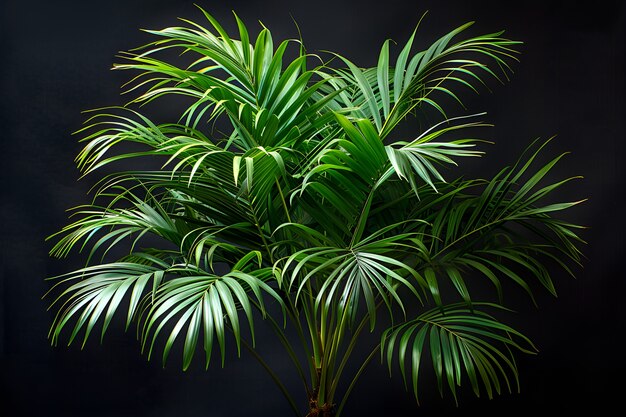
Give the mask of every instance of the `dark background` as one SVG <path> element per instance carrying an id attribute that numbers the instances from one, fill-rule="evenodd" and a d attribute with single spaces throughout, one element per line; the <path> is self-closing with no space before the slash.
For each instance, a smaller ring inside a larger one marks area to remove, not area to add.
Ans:
<path id="1" fill-rule="evenodd" d="M 251 28 L 258 18 L 271 29 L 276 40 L 298 36 L 289 14 L 297 20 L 309 51 L 328 49 L 344 54 L 363 67 L 375 65 L 378 48 L 387 37 L 404 43 L 425 9 L 430 11 L 421 29 L 418 45 L 426 46 L 428 41 L 471 19 L 478 21 L 474 33 L 506 29 L 508 37 L 524 40 L 523 54 L 510 84 L 489 83 L 494 93 L 464 94 L 469 112 L 489 111 L 488 119 L 497 125 L 486 134 L 497 143 L 479 163 L 469 164 L 470 170 L 491 176 L 497 168 L 512 161 L 533 138 L 558 135 L 549 152 L 573 151 L 560 167 L 557 176 L 584 175 L 584 179 L 563 190 L 563 198 L 589 198 L 588 202 L 570 211 L 568 219 L 587 225 L 584 269 L 577 269 L 577 280 L 558 275 L 559 299 L 540 295 L 538 311 L 526 302 L 514 306 L 521 313 L 512 319 L 539 347 L 540 355 L 520 357 L 522 393 L 504 395 L 492 401 L 474 398 L 466 385 L 457 409 L 449 395 L 441 401 L 431 380 L 423 385 L 422 408 L 416 408 L 411 395 L 405 392 L 400 378 L 388 379 L 385 367 L 373 362 L 345 408 L 345 416 L 370 415 L 402 416 L 415 415 L 527 415 L 542 411 L 567 414 L 586 412 L 604 413 L 623 402 L 624 347 L 618 338 L 625 332 L 624 293 L 624 164 L 620 164 L 626 145 L 623 127 L 624 105 L 625 8 L 620 1 L 555 2 L 435 1 L 245 1 L 199 2 L 230 30 L 233 26 L 229 10 L 235 9 Z M 46 337 L 52 314 L 40 298 L 50 286 L 42 279 L 80 266 L 79 258 L 49 260 L 44 238 L 67 223 L 65 209 L 87 201 L 86 192 L 96 177 L 77 181 L 78 175 L 72 161 L 80 147 L 70 133 L 82 126 L 84 109 L 123 103 L 118 90 L 129 74 L 108 71 L 116 53 L 147 42 L 150 37 L 136 29 L 175 26 L 178 15 L 200 21 L 201 15 L 188 1 L 1 1 L 0 6 L 0 157 L 2 161 L 0 197 L 0 345 L 1 361 L 0 414 L 10 416 L 109 416 L 194 417 L 291 415 L 286 403 L 259 366 L 250 357 L 229 358 L 223 370 L 215 362 L 207 373 L 199 365 L 184 374 L 175 359 L 164 370 L 158 361 L 146 362 L 132 333 L 112 330 L 101 346 L 94 337 L 81 352 L 79 346 L 51 348 Z M 274 341 L 261 339 L 260 350 L 274 363 L 296 393 L 299 388 Z M 454 108 L 449 115 L 467 114 L 462 108 Z"/>

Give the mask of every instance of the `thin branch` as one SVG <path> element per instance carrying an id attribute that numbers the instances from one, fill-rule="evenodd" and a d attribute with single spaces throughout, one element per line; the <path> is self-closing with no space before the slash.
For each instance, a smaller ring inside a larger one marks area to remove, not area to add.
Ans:
<path id="1" fill-rule="evenodd" d="M 342 411 L 349 396 L 357 381 L 364 371 L 367 366 L 371 361 L 380 348 L 380 344 L 378 344 L 372 351 L 365 360 L 357 372 L 354 378 L 353 378 L 340 403 L 335 416 L 340 417 Z"/>
<path id="2" fill-rule="evenodd" d="M 272 329 L 287 352 L 295 367 L 304 385 L 305 390 L 308 392 L 311 390 L 297 355 L 286 336 L 283 330 L 270 314 L 266 315 L 269 320 Z M 289 316 L 296 325 L 296 329 L 300 327 L 296 324 L 297 318 L 290 313 Z M 262 312 L 261 308 L 256 301 L 251 300 L 251 303 Z M 306 352 L 308 352 L 308 347 L 305 343 L 305 339 L 301 338 Z"/>
<path id="3" fill-rule="evenodd" d="M 253 348 L 242 338 L 241 340 L 244 346 L 253 356 L 268 373 L 271 377 L 289 403 L 294 413 L 297 417 L 301 417 L 301 413 L 297 405 L 292 397 L 284 385 L 279 378 L 271 368 Z"/>

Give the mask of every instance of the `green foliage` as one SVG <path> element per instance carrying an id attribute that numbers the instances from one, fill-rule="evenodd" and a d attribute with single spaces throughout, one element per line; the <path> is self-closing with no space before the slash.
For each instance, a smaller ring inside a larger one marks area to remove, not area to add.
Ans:
<path id="1" fill-rule="evenodd" d="M 164 363 L 175 343 L 182 344 L 182 367 L 187 370 L 201 345 L 207 367 L 216 348 L 224 365 L 230 334 L 237 349 L 246 348 L 270 374 L 299 416 L 300 406 L 254 348 L 255 315 L 271 326 L 304 383 L 313 411 L 342 397 L 337 414 L 366 365 L 379 351 L 391 370 L 397 362 L 406 384 L 409 379 L 417 399 L 421 363 L 430 358 L 441 394 L 447 389 L 456 397 L 457 388 L 466 378 L 476 395 L 517 387 L 519 374 L 512 354 L 536 350 L 525 336 L 492 316 L 503 309 L 503 280 L 509 280 L 532 297 L 539 286 L 556 295 L 551 271 L 559 267 L 571 274 L 570 265 L 580 263 L 578 226 L 555 216 L 578 202 L 545 202 L 559 187 L 576 177 L 551 182 L 549 174 L 563 154 L 542 165 L 538 156 L 548 142 L 535 141 L 515 164 L 502 170 L 491 179 L 445 179 L 444 170 L 466 157 L 481 157 L 474 129 L 485 126 L 480 114 L 448 118 L 443 108 L 450 97 L 460 102 L 458 88 L 476 92 L 492 78 L 507 77 L 518 42 L 502 38 L 502 32 L 466 37 L 468 23 L 450 32 L 425 49 L 416 52 L 417 28 L 393 61 L 388 40 L 382 46 L 376 68 L 362 68 L 337 53 L 327 62 L 306 53 L 300 41 L 288 40 L 275 46 L 270 30 L 263 28 L 254 40 L 237 15 L 238 35 L 232 37 L 205 11 L 206 26 L 183 19 L 185 26 L 147 32 L 157 40 L 122 56 L 123 62 L 114 68 L 135 73 L 125 92 L 133 97 L 126 106 L 95 110 L 80 133 L 85 146 L 75 161 L 85 176 L 107 167 L 109 172 L 94 186 L 92 203 L 74 209 L 75 220 L 55 235 L 51 255 L 64 258 L 71 250 L 87 251 L 87 266 L 54 279 L 62 290 L 52 305 L 58 312 L 49 335 L 56 344 L 67 328 L 69 343 L 81 337 L 84 344 L 97 327 L 103 337 L 117 312 L 125 312 L 127 328 L 135 322 L 142 347 L 149 357 L 160 350 Z M 381 341 L 353 378 L 346 392 L 337 394 L 342 373 L 364 329 L 381 333 Z M 390 140 L 390 133 L 409 115 L 430 109 L 445 118 L 406 140 Z M 139 112 L 139 106 L 181 97 L 187 101 L 176 122 L 158 123 Z M 495 286 L 496 300 L 475 300 L 471 289 L 477 280 L 485 280 Z M 163 162 L 161 169 L 124 171 L 136 157 Z M 166 61 L 169 50 L 192 58 L 186 67 Z M 285 336 L 286 325 L 296 328 L 297 341 Z M 224 131 L 207 129 L 207 122 L 230 126 Z M 381 329 L 381 316 L 387 315 L 393 325 Z M 285 63 L 287 52 L 297 57 Z"/>

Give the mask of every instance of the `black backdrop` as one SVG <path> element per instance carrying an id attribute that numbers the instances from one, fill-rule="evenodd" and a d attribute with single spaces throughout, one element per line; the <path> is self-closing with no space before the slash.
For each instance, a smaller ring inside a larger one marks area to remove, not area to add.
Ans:
<path id="1" fill-rule="evenodd" d="M 578 174 L 586 177 L 563 191 L 563 197 L 590 199 L 570 212 L 569 218 L 588 226 L 585 268 L 577 270 L 578 280 L 559 276 L 559 298 L 539 296 L 540 310 L 520 302 L 515 322 L 538 344 L 540 355 L 520 358 L 522 393 L 475 400 L 466 386 L 458 409 L 448 395 L 443 401 L 427 383 L 419 410 L 399 379 L 388 379 L 385 368 L 373 362 L 352 395 L 345 415 L 476 415 L 518 415 L 540 412 L 578 413 L 584 411 L 606 412 L 623 399 L 624 347 L 617 339 L 625 330 L 623 261 L 625 228 L 623 214 L 624 166 L 619 163 L 626 148 L 623 131 L 624 99 L 625 7 L 618 1 L 495 2 L 443 1 L 247 1 L 200 2 L 230 29 L 230 9 L 234 9 L 251 27 L 258 18 L 272 30 L 276 39 L 297 36 L 290 14 L 298 21 L 309 50 L 332 49 L 364 66 L 375 65 L 377 48 L 388 37 L 403 43 L 424 11 L 431 10 L 420 31 L 423 43 L 468 20 L 477 20 L 477 31 L 487 32 L 505 28 L 509 37 L 525 41 L 522 59 L 511 82 L 476 97 L 465 95 L 469 111 L 489 111 L 488 119 L 497 125 L 486 135 L 497 142 L 482 161 L 469 167 L 487 175 L 514 158 L 534 137 L 559 135 L 550 152 L 573 151 L 560 168 L 559 176 Z M 1 363 L 0 414 L 9 416 L 181 416 L 289 416 L 289 408 L 260 367 L 247 357 L 229 359 L 224 370 L 214 364 L 207 373 L 199 365 L 184 374 L 173 360 L 164 370 L 158 361 L 146 362 L 132 333 L 111 332 L 101 346 L 94 338 L 85 348 L 50 347 L 45 334 L 52 318 L 40 296 L 49 288 L 43 278 L 79 266 L 79 257 L 63 261 L 49 259 L 43 239 L 66 223 L 65 209 L 86 201 L 86 192 L 94 179 L 77 180 L 78 173 L 71 163 L 80 147 L 70 133 L 80 127 L 83 109 L 122 103 L 118 88 L 128 75 L 109 71 L 115 52 L 143 44 L 150 38 L 136 28 L 160 28 L 174 24 L 177 16 L 201 19 L 200 13 L 188 1 L 1 1 L 0 6 L 0 61 L 1 219 L 0 341 Z M 279 350 L 271 341 L 260 347 L 295 389 L 299 388 L 282 367 Z M 461 107 L 450 113 L 463 114 Z"/>

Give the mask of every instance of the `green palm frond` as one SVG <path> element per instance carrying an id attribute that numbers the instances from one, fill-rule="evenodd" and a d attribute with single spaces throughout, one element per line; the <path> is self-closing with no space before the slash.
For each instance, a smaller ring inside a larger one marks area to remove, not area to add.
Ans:
<path id="1" fill-rule="evenodd" d="M 545 141 L 523 164 L 521 159 L 514 167 L 503 170 L 490 181 L 447 187 L 450 191 L 434 194 L 411 214 L 430 223 L 424 232 L 436 237 L 425 244 L 428 251 L 424 251 L 424 242 L 418 246 L 435 301 L 441 305 L 437 276 L 447 276 L 466 301 L 471 300 L 461 272 L 471 270 L 491 280 L 501 296 L 501 286 L 498 276 L 504 276 L 518 284 L 533 298 L 533 293 L 528 278 L 534 278 L 552 293 L 557 294 L 549 270 L 544 266 L 546 262 L 554 262 L 571 275 L 567 262 L 580 263 L 580 251 L 577 246 L 584 241 L 576 233 L 582 226 L 554 218 L 554 214 L 579 204 L 581 201 L 540 204 L 541 198 L 578 176 L 541 186 L 540 182 L 563 156 L 558 156 L 532 173 L 529 169 L 546 143 Z M 483 190 L 477 194 L 472 194 L 471 189 L 479 187 Z M 525 173 L 529 178 L 524 182 L 519 182 Z"/>
<path id="2" fill-rule="evenodd" d="M 227 326 L 231 326 L 239 352 L 241 343 L 240 311 L 243 312 L 254 342 L 253 310 L 255 306 L 264 316 L 266 312 L 262 293 L 269 295 L 282 305 L 282 299 L 266 282 L 271 276 L 271 271 L 260 270 L 249 273 L 234 270 L 220 277 L 188 264 L 168 264 L 153 256 L 151 266 L 134 262 L 119 262 L 87 267 L 59 277 L 65 282 L 79 280 L 67 288 L 53 304 L 61 304 L 51 335 L 53 343 L 57 343 L 63 330 L 74 316 L 78 317 L 69 337 L 70 344 L 84 328 L 83 347 L 97 323 L 102 318 L 101 338 L 105 334 L 113 317 L 129 293 L 126 327 L 137 317 L 142 322 L 141 331 L 142 344 L 151 357 L 158 336 L 168 323 L 176 321 L 163 349 L 164 364 L 174 342 L 186 328 L 183 356 L 183 370 L 188 368 L 194 355 L 199 336 L 203 334 L 203 346 L 206 353 L 206 367 L 210 361 L 214 337 L 217 338 L 223 365 L 225 357 L 225 338 Z"/>
<path id="3" fill-rule="evenodd" d="M 346 316 L 353 325 L 359 314 L 359 300 L 364 299 L 370 322 L 370 330 L 374 329 L 377 313 L 377 303 L 382 300 L 392 315 L 393 304 L 404 310 L 404 305 L 399 293 L 399 286 L 409 290 L 419 302 L 423 302 L 419 289 L 427 288 L 426 280 L 409 265 L 400 260 L 411 255 L 407 243 L 413 236 L 412 234 L 398 234 L 387 237 L 382 236 L 389 230 L 399 225 L 392 225 L 382 230 L 348 248 L 324 247 L 311 247 L 296 252 L 287 259 L 282 270 L 282 278 L 295 293 L 297 301 L 301 293 L 313 290 L 315 294 L 315 309 L 320 311 L 323 317 L 331 314 L 333 309 Z"/>
<path id="4" fill-rule="evenodd" d="M 434 309 L 385 332 L 382 337 L 381 355 L 386 358 L 390 373 L 394 367 L 396 356 L 405 385 L 407 385 L 407 356 L 411 383 L 415 397 L 418 401 L 418 383 L 424 361 L 430 356 L 441 396 L 444 392 L 444 385 L 450 391 L 456 400 L 458 388 L 467 377 L 475 394 L 479 396 L 482 388 L 489 398 L 493 397 L 494 392 L 500 394 L 503 386 L 510 392 L 514 389 L 519 389 L 518 369 L 513 356 L 514 349 L 525 353 L 535 353 L 536 349 L 529 339 L 509 326 L 502 323 L 486 312 L 479 310 L 488 307 L 502 309 L 494 304 L 482 304 L 471 310 L 464 306 L 452 304 L 442 309 Z"/>
<path id="5" fill-rule="evenodd" d="M 302 48 L 298 48 L 298 56 L 283 70 L 283 59 L 290 45 L 298 46 L 299 42 L 295 40 L 285 40 L 275 48 L 271 33 L 267 28 L 263 28 L 254 43 L 250 43 L 248 31 L 242 21 L 235 15 L 241 40 L 232 39 L 212 16 L 203 11 L 214 32 L 186 19 L 182 19 L 189 27 L 172 27 L 157 31 L 147 31 L 161 39 L 144 46 L 134 53 L 122 55 L 130 62 L 116 65 L 117 69 L 140 71 L 129 87 L 129 93 L 141 88 L 146 91 L 131 102 L 142 104 L 171 94 L 191 97 L 195 102 L 185 110 L 181 117 L 189 127 L 197 128 L 199 121 L 208 114 L 210 120 L 224 114 L 233 124 L 234 133 L 226 143 L 225 148 L 233 144 L 243 151 L 258 146 L 269 147 L 287 146 L 300 137 L 301 132 L 311 128 L 311 119 L 317 117 L 317 113 L 332 96 L 315 103 L 310 102 L 313 95 L 326 81 L 311 82 L 316 70 L 306 70 L 306 60 L 310 57 L 304 54 Z M 170 49 L 179 50 L 186 54 L 193 54 L 197 57 L 184 69 L 157 59 L 154 55 Z M 220 76 L 222 72 L 228 75 L 225 79 Z"/>
<path id="6" fill-rule="evenodd" d="M 338 99 L 343 107 L 359 109 L 354 117 L 366 117 L 373 121 L 381 137 L 385 138 L 412 110 L 424 104 L 429 105 L 446 117 L 445 112 L 432 93 L 439 92 L 463 104 L 452 88 L 455 84 L 477 91 L 476 83 L 485 84 L 485 76 L 501 79 L 482 59 L 492 60 L 506 76 L 506 71 L 512 71 L 506 60 L 515 59 L 516 50 L 512 48 L 520 43 L 503 38 L 501 32 L 472 37 L 453 43 L 452 41 L 474 23 L 470 22 L 459 27 L 443 36 L 426 49 L 410 55 L 417 29 L 413 33 L 398 56 L 395 67 L 390 67 L 389 41 L 385 41 L 380 51 L 377 68 L 361 69 L 345 57 L 337 55 L 348 67 L 348 69 L 337 69 L 336 76 L 341 80 L 328 84 L 338 90 L 345 90 L 349 93 L 340 94 Z M 477 58 L 471 59 L 472 54 Z"/>
<path id="7" fill-rule="evenodd" d="M 64 300 L 54 321 L 50 334 L 53 343 L 58 343 L 61 332 L 73 316 L 79 316 L 69 339 L 69 344 L 73 341 L 83 327 L 85 327 L 84 344 L 100 317 L 105 313 L 102 333 L 103 337 L 115 312 L 129 291 L 131 292 L 126 323 L 127 328 L 137 314 L 138 306 L 148 284 L 151 283 L 153 289 L 157 288 L 163 279 L 164 273 L 163 265 L 156 266 L 129 262 L 118 262 L 87 267 L 58 277 L 63 279 L 62 283 L 70 282 L 76 279 L 80 280 L 68 287 L 55 301 L 50 307 Z"/>
<path id="8" fill-rule="evenodd" d="M 183 369 L 187 369 L 192 360 L 199 337 L 203 334 L 203 347 L 206 354 L 205 363 L 208 368 L 215 337 L 219 346 L 223 366 L 225 358 L 225 338 L 227 326 L 231 327 L 239 354 L 241 347 L 241 333 L 240 316 L 242 311 L 250 330 L 254 344 L 253 307 L 258 307 L 264 316 L 266 312 L 262 296 L 263 291 L 282 304 L 280 297 L 261 277 L 267 278 L 267 274 L 259 273 L 254 275 L 237 271 L 232 271 L 226 275 L 220 276 L 209 274 L 182 276 L 170 279 L 157 290 L 153 300 L 146 309 L 142 330 L 143 347 L 147 348 L 149 358 L 153 351 L 155 343 L 162 329 L 170 322 L 176 322 L 168 337 L 163 350 L 163 363 L 167 360 L 171 348 L 178 337 L 184 335 L 183 358 Z M 188 274 L 190 269 L 188 265 L 175 265 L 169 271 Z"/>
<path id="9" fill-rule="evenodd" d="M 409 142 L 405 141 L 397 141 L 385 148 L 394 171 L 399 178 L 409 181 L 414 192 L 418 196 L 416 177 L 425 182 L 436 191 L 435 181 L 446 182 L 436 165 L 445 164 L 458 165 L 452 158 L 457 157 L 474 157 L 481 156 L 483 152 L 472 149 L 478 141 L 470 138 L 452 140 L 447 142 L 435 142 L 434 140 L 450 132 L 475 127 L 488 126 L 480 122 L 456 124 L 451 123 L 474 116 L 466 116 L 447 120 L 439 123 L 424 132 L 415 139 Z"/>

